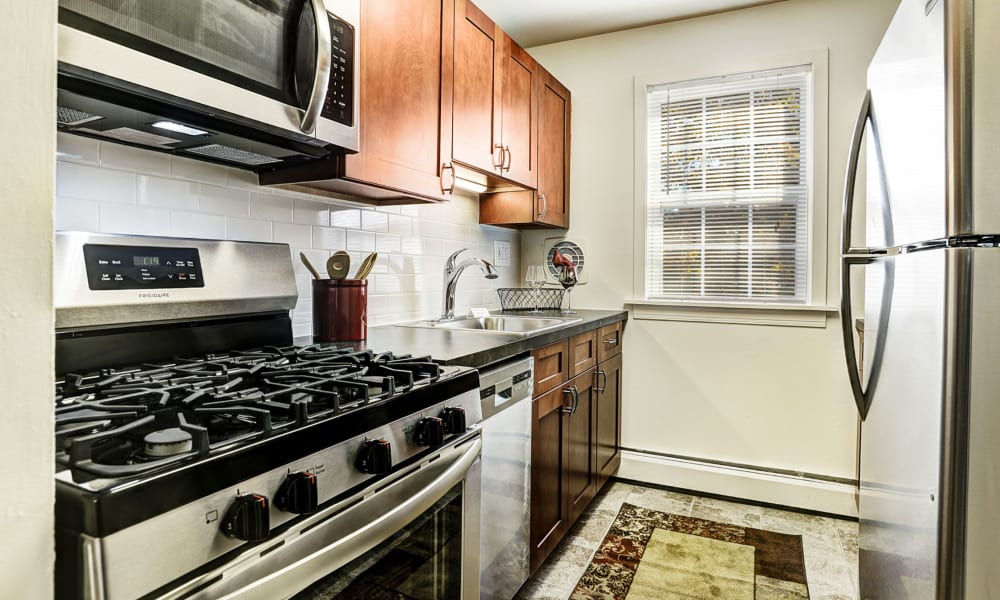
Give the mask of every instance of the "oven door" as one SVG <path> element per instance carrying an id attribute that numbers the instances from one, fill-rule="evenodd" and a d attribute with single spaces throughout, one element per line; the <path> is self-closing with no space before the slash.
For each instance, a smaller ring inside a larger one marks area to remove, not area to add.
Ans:
<path id="1" fill-rule="evenodd" d="M 478 433 L 444 449 L 418 464 L 407 468 L 348 499 L 318 513 L 220 567 L 203 574 L 162 596 L 174 599 L 210 599 L 231 598 L 272 600 L 282 598 L 311 599 L 346 599 L 386 597 L 426 600 L 478 599 L 479 593 L 480 466 L 481 438 Z"/>
<path id="2" fill-rule="evenodd" d="M 354 0 L 98 0 L 59 0 L 59 62 L 139 87 L 273 127 L 299 142 L 333 144 L 356 152 L 357 146 L 353 96 L 356 89 L 354 60 L 357 55 L 356 30 L 360 10 Z"/>

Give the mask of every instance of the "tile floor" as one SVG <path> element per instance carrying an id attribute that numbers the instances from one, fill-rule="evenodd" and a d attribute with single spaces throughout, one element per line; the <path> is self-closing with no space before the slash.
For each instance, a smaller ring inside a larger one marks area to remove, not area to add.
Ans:
<path id="1" fill-rule="evenodd" d="M 547 561 L 520 591 L 515 600 L 562 600 L 568 598 L 624 502 L 660 511 L 786 533 L 802 535 L 807 578 L 811 600 L 857 600 L 857 572 L 858 524 L 853 522 L 682 494 L 612 481 L 602 490 Z"/>

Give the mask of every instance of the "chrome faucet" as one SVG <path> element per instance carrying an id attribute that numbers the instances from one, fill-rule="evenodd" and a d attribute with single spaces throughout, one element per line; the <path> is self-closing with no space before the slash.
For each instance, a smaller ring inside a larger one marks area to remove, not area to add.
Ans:
<path id="1" fill-rule="evenodd" d="M 478 265 L 487 279 L 496 279 L 498 275 L 492 263 L 480 258 L 466 258 L 456 264 L 457 256 L 469 248 L 463 248 L 450 255 L 445 264 L 443 274 L 444 283 L 443 296 L 443 309 L 440 320 L 449 320 L 455 318 L 455 292 L 458 278 L 465 268 Z"/>

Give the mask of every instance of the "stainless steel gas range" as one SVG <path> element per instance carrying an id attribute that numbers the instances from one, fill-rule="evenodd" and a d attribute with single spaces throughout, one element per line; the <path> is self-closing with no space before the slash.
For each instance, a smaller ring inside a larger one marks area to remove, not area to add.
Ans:
<path id="1" fill-rule="evenodd" d="M 57 322 L 56 441 L 57 597 L 71 598 L 477 598 L 479 589 L 480 405 L 478 373 L 471 368 L 440 366 L 427 357 L 399 356 L 369 349 L 292 345 L 289 313 L 297 294 L 287 245 L 58 233 L 56 258 Z"/>

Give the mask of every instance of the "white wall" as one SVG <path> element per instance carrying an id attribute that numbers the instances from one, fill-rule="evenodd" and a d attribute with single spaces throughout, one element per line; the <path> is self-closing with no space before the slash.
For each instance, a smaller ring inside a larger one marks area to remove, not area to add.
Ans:
<path id="1" fill-rule="evenodd" d="M 898 0 L 794 0 L 770 5 L 534 48 L 530 52 L 573 92 L 570 237 L 587 240 L 589 284 L 574 291 L 574 304 L 583 307 L 619 307 L 633 295 L 633 78 L 653 72 L 687 71 L 691 60 L 714 67 L 723 75 L 735 57 L 777 55 L 829 48 L 828 247 L 825 251 L 828 263 L 827 304 L 837 304 L 838 286 L 837 252 L 841 186 L 851 130 L 865 89 L 865 70 Z M 843 365 L 838 319 L 834 312 L 821 328 L 643 320 L 631 320 L 625 336 L 625 384 L 623 445 L 636 449 L 842 478 L 855 478 L 856 418 Z M 531 232 L 523 235 L 524 265 L 534 261 L 545 232 Z M 739 487 L 712 491 L 741 496 Z"/>
<path id="2" fill-rule="evenodd" d="M 0 65 L 0 80 L 6 84 L 0 99 L 0 129 L 4 141 L 0 146 L 0 238 L 4 256 L 0 266 L 0 403 L 4 414 L 0 422 L 0 479 L 4 493 L 0 497 L 0 591 L 7 598 L 46 598 L 52 595 L 53 540 L 53 374 L 53 323 L 51 281 L 54 148 L 55 46 L 56 1 L 7 3 L 0 25 L 0 39 L 4 39 L 5 58 Z"/>
<path id="3" fill-rule="evenodd" d="M 478 200 L 458 194 L 445 204 L 374 208 L 348 203 L 338 204 L 316 196 L 258 186 L 250 172 L 61 133 L 58 144 L 56 228 L 66 230 L 220 239 L 282 242 L 291 244 L 300 298 L 293 315 L 296 336 L 311 334 L 310 275 L 297 257 L 302 250 L 322 273 L 328 257 L 338 249 L 350 251 L 353 271 L 367 253 L 378 250 L 379 256 L 369 284 L 369 323 L 373 325 L 440 316 L 441 310 L 442 270 L 445 258 L 454 251 L 468 246 L 467 256 L 478 256 L 492 261 L 494 239 L 512 243 L 512 266 L 498 267 L 499 279 L 487 280 L 475 268 L 462 275 L 456 296 L 459 315 L 472 305 L 498 307 L 497 287 L 517 286 L 520 232 L 478 225 Z"/>

